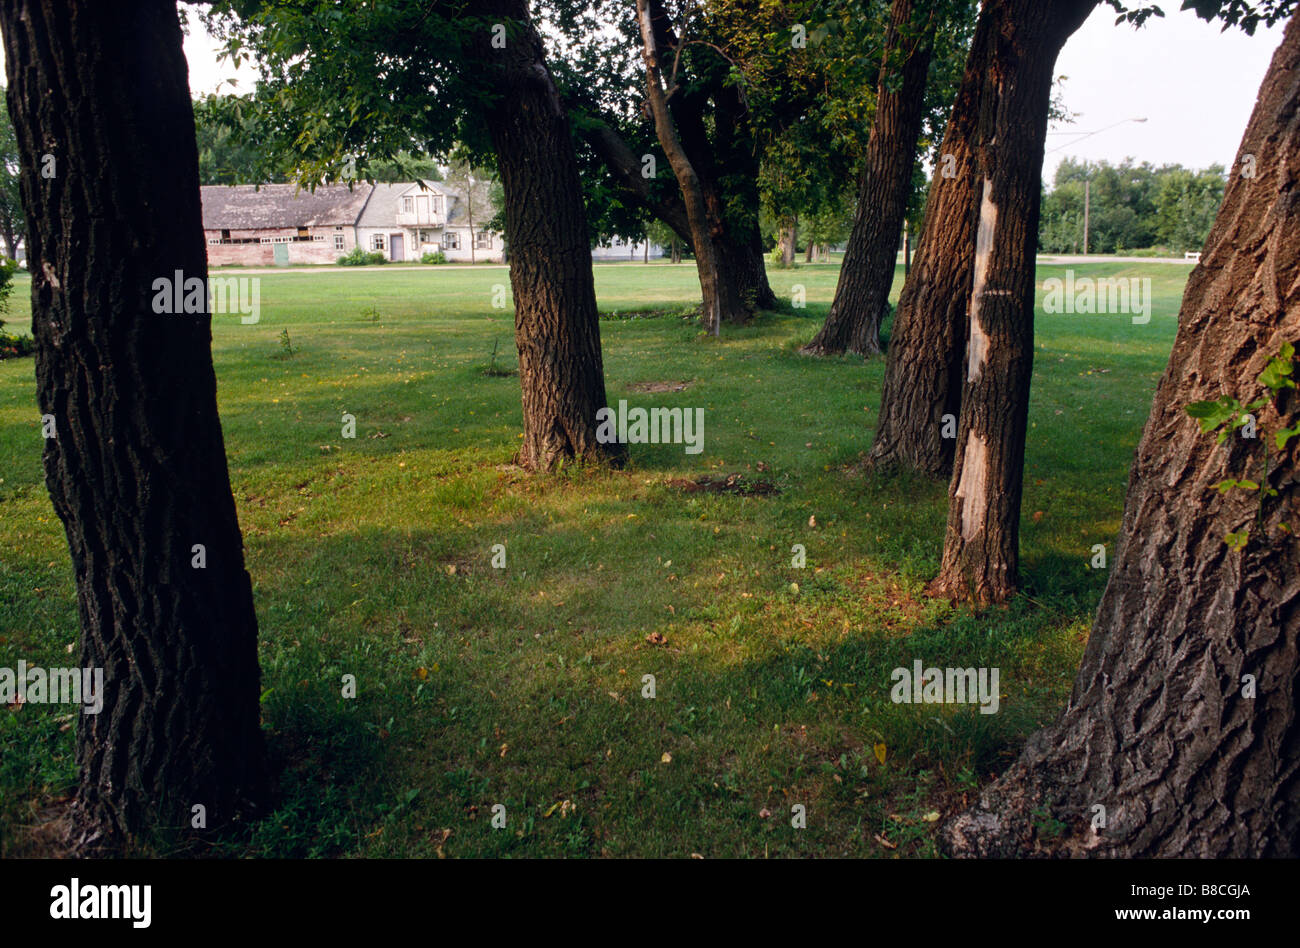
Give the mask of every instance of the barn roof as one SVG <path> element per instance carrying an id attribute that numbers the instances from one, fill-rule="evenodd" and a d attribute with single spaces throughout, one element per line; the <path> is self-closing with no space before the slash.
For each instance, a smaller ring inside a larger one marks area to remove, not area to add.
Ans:
<path id="1" fill-rule="evenodd" d="M 295 184 L 239 185 L 235 186 L 215 185 L 201 187 L 203 225 L 205 230 L 246 230 L 355 224 L 367 202 L 372 186 L 362 181 L 354 185 L 319 185 L 312 191 L 301 189 Z"/>

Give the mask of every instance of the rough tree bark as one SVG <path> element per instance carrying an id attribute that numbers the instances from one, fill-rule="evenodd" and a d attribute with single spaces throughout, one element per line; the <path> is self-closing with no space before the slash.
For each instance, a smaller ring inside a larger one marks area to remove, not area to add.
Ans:
<path id="1" fill-rule="evenodd" d="M 792 215 L 781 219 L 778 230 L 778 246 L 782 267 L 789 267 L 793 265 L 796 251 L 797 237 L 797 217 Z"/>
<path id="2" fill-rule="evenodd" d="M 912 0 L 893 0 L 878 88 L 876 113 L 870 133 L 853 226 L 841 269 L 834 301 L 823 326 L 802 352 L 819 355 L 850 353 L 867 356 L 881 352 L 879 332 L 895 273 L 898 244 L 912 187 L 912 174 L 924 111 L 924 93 L 934 34 L 934 16 L 919 24 Z M 892 74 L 897 69 L 901 81 L 894 83 Z"/>
<path id="3" fill-rule="evenodd" d="M 503 49 L 493 47 L 488 29 L 478 31 L 473 51 L 492 96 L 483 113 L 497 157 L 505 198 L 506 241 L 510 249 L 510 276 L 515 304 L 515 328 L 523 403 L 524 437 L 516 461 L 525 469 L 548 472 L 569 459 L 622 461 L 624 446 L 598 442 L 596 412 L 607 404 L 587 223 L 567 113 L 545 62 L 541 40 L 529 18 L 526 0 L 485 0 L 479 6 L 485 14 L 513 24 Z"/>
<path id="4" fill-rule="evenodd" d="M 655 193 L 642 173 L 642 160 L 605 120 L 582 114 L 576 119 L 580 134 L 604 164 L 624 196 L 671 228 L 687 246 L 693 242 L 685 204 L 679 188 L 672 199 Z M 712 171 L 720 162 L 734 171 L 729 177 L 734 192 L 717 205 L 732 204 L 755 208 L 759 205 L 756 185 L 757 169 L 752 147 L 745 148 L 734 126 L 744 117 L 732 116 L 732 109 L 715 108 L 712 125 L 725 147 L 737 143 L 726 155 L 713 159 L 714 144 L 710 142 L 701 110 L 706 103 L 696 100 L 687 108 L 679 95 L 674 97 L 669 107 L 680 127 L 685 111 L 695 112 L 685 122 L 702 130 L 700 138 L 682 139 L 682 145 L 705 191 L 711 187 Z M 714 240 L 719 266 L 736 289 L 736 294 L 747 304 L 759 308 L 772 308 L 777 301 L 768 281 L 757 218 L 741 224 L 729 219 Z M 681 262 L 679 252 L 673 262 Z"/>
<path id="5" fill-rule="evenodd" d="M 950 415 L 955 423 L 960 407 L 961 373 L 974 255 L 976 173 L 972 149 L 981 92 L 992 51 L 993 20 L 983 12 L 978 19 L 962 80 L 950 114 L 928 194 L 919 245 L 900 298 L 891 330 L 879 416 L 869 459 L 875 468 L 910 467 L 932 476 L 943 476 L 951 472 L 954 438 L 944 438 L 944 417 Z"/>
<path id="6" fill-rule="evenodd" d="M 1001 603 L 1012 595 L 1018 586 L 1018 536 L 1033 346 L 1035 264 L 1041 191 L 1041 171 L 1055 61 L 1066 40 L 1081 25 L 1100 0 L 988 0 L 980 16 L 994 18 L 993 46 L 981 95 L 974 147 L 979 203 L 966 346 L 966 365 L 949 498 L 949 510 L 940 572 L 928 589 L 933 596 Z"/>
<path id="7" fill-rule="evenodd" d="M 257 626 L 218 417 L 206 289 L 197 315 L 154 312 L 155 279 L 207 280 L 194 121 L 174 0 L 142 0 L 128 5 L 75 3 L 70 0 L 3 0 L 0 4 L 10 108 L 19 144 L 28 236 L 39 411 L 53 417 L 58 436 L 44 442 L 46 486 L 65 529 L 75 573 L 81 630 L 80 665 L 104 670 L 103 710 L 79 717 L 76 740 L 80 787 L 71 815 L 72 843 L 85 851 L 113 845 L 154 828 L 191 829 L 194 806 L 204 806 L 208 829 L 225 825 L 264 804 L 267 785 L 259 711 Z M 200 544 L 207 567 L 194 568 Z"/>
<path id="8" fill-rule="evenodd" d="M 1116 558 L 1067 707 L 1056 723 L 1032 736 L 1018 762 L 983 792 L 977 806 L 944 826 L 944 845 L 954 856 L 1091 855 L 1138 857 L 1296 857 L 1300 852 L 1300 732 L 1297 727 L 1300 674 L 1300 495 L 1297 473 L 1300 439 L 1293 438 L 1282 453 L 1263 434 L 1297 422 L 1298 392 L 1289 389 L 1258 413 L 1259 439 L 1234 435 L 1221 447 L 1184 412 L 1189 403 L 1232 394 L 1245 403 L 1266 392 L 1256 377 L 1284 342 L 1300 342 L 1300 19 L 1293 18 L 1264 80 L 1223 203 L 1183 298 L 1177 338 L 1134 460 Z M 1280 493 L 1261 508 L 1258 492 L 1211 490 L 1224 477 L 1258 477 L 1263 450 L 1273 458 L 1266 483 Z M 1044 840 L 1034 828 L 1049 816 L 1069 825 L 1063 836 Z M 1242 552 L 1229 550 L 1224 534 L 1249 527 L 1251 539 Z"/>
<path id="9" fill-rule="evenodd" d="M 744 322 L 750 315 L 730 268 L 724 267 L 715 243 L 724 230 L 721 205 L 715 193 L 706 188 L 684 148 L 668 101 L 676 88 L 665 91 L 659 60 L 661 53 L 659 40 L 664 28 L 656 29 L 655 17 L 662 14 L 661 10 L 652 11 L 650 0 L 636 0 L 646 71 L 647 100 L 661 145 L 679 183 L 686 208 L 703 297 L 703 323 L 710 333 L 718 336 L 722 322 Z"/>

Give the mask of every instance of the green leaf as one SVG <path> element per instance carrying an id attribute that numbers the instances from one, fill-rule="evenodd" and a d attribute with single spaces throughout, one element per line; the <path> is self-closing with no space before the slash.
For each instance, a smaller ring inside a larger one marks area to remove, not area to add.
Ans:
<path id="1" fill-rule="evenodd" d="M 1294 370 L 1292 357 L 1279 356 L 1272 359 L 1258 377 L 1258 381 L 1276 394 L 1285 388 L 1296 388 L 1296 383 L 1292 377 Z M 1290 345 L 1289 343 L 1283 346 L 1284 353 Z"/>
<path id="2" fill-rule="evenodd" d="M 1201 432 L 1206 433 L 1212 431 L 1229 421 L 1239 417 L 1244 410 L 1238 400 L 1229 396 L 1222 396 L 1216 400 L 1195 402 L 1185 407 L 1186 414 L 1199 420 Z"/>
<path id="3" fill-rule="evenodd" d="M 1288 441 L 1293 437 L 1300 435 L 1300 423 L 1297 423 L 1295 426 L 1278 430 L 1275 436 L 1277 449 L 1280 450 L 1284 449 Z"/>
<path id="4" fill-rule="evenodd" d="M 1244 548 L 1248 540 L 1248 530 L 1243 530 L 1235 533 L 1232 532 L 1226 533 L 1224 539 L 1229 548 L 1238 552 Z"/>
<path id="5" fill-rule="evenodd" d="M 1211 489 L 1217 490 L 1222 494 L 1226 494 L 1231 490 L 1235 488 L 1239 488 L 1247 490 L 1256 490 L 1260 486 L 1255 482 L 1247 480 L 1225 479 L 1211 486 Z"/>

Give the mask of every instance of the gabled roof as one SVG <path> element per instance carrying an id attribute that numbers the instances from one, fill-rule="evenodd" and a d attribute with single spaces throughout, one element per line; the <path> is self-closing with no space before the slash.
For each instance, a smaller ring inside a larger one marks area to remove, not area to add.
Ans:
<path id="1" fill-rule="evenodd" d="M 200 187 L 204 230 L 242 230 L 340 225 L 352 225 L 356 223 L 371 194 L 372 186 L 364 181 L 351 186 L 343 184 L 317 186 L 314 191 L 302 190 L 295 184 L 276 184 L 227 186 L 219 185 Z"/>
<path id="2" fill-rule="evenodd" d="M 460 190 L 449 186 L 443 182 L 398 182 L 394 183 L 377 183 L 357 222 L 359 227 L 395 227 L 402 197 L 423 192 L 444 195 L 448 212 L 447 220 L 450 225 L 468 225 L 468 206 Z M 474 221 L 476 229 L 495 215 L 496 209 L 485 201 L 476 202 L 474 210 Z"/>

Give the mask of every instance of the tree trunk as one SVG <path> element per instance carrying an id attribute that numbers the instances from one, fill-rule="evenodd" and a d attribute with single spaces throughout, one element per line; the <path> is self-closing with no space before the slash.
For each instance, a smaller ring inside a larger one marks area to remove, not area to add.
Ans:
<path id="1" fill-rule="evenodd" d="M 607 404 L 587 222 L 567 115 L 545 62 L 541 40 L 529 19 L 526 0 L 488 0 L 482 4 L 485 14 L 513 22 L 504 50 L 492 48 L 489 29 L 478 30 L 473 48 L 494 97 L 483 113 L 497 155 L 505 199 L 506 239 L 510 248 L 510 276 L 515 303 L 515 321 L 525 434 L 517 458 L 519 465 L 533 471 L 550 471 L 568 459 L 622 460 L 623 446 L 598 442 L 596 412 Z"/>
<path id="2" fill-rule="evenodd" d="M 680 264 L 682 259 L 681 254 L 681 249 L 678 241 L 675 237 L 672 241 L 671 254 L 671 263 L 676 264 Z"/>
<path id="3" fill-rule="evenodd" d="M 683 240 L 690 241 L 690 227 L 684 204 L 679 196 L 674 200 L 659 197 L 652 192 L 649 180 L 643 175 L 641 158 L 635 155 L 615 130 L 602 120 L 580 115 L 576 121 L 581 135 L 611 173 L 623 194 L 669 227 Z"/>
<path id="4" fill-rule="evenodd" d="M 903 236 L 904 274 L 905 280 L 910 275 L 911 267 L 911 246 L 910 229 L 905 224 Z"/>
<path id="5" fill-rule="evenodd" d="M 783 218 L 779 226 L 779 237 L 778 241 L 781 263 L 783 267 L 789 267 L 793 265 L 796 251 L 797 229 L 797 219 L 793 216 Z"/>
<path id="6" fill-rule="evenodd" d="M 777 301 L 768 281 L 762 243 L 761 234 L 755 226 L 749 236 L 733 233 L 737 230 L 744 231 L 750 228 L 731 228 L 716 243 L 720 264 L 730 275 L 730 279 L 736 286 L 747 311 L 754 309 L 771 309 Z"/>
<path id="7" fill-rule="evenodd" d="M 935 19 L 930 16 L 924 26 L 915 23 L 913 0 L 894 0 L 878 86 L 876 115 L 870 133 L 853 226 L 833 302 L 824 325 L 802 352 L 821 355 L 849 352 L 864 356 L 880 353 L 879 331 L 895 272 L 899 237 L 912 187 L 912 174 L 924 110 L 924 92 L 931 55 Z M 894 85 L 891 76 L 901 62 L 901 81 Z"/>
<path id="8" fill-rule="evenodd" d="M 671 228 L 682 241 L 691 244 L 694 240 L 684 202 L 679 189 L 674 200 L 655 195 L 642 172 L 641 158 L 635 155 L 618 134 L 606 122 L 584 115 L 576 119 L 581 134 L 608 169 L 622 192 L 633 203 L 643 208 Z M 771 308 L 777 302 L 767 278 L 762 249 L 762 236 L 755 220 L 744 225 L 732 223 L 721 229 L 714 241 L 718 264 L 742 301 L 757 308 Z M 758 199 L 755 181 L 757 170 L 752 176 L 737 172 L 730 180 L 739 182 L 731 202 L 756 207 Z M 683 142 L 683 148 L 700 178 L 699 162 L 708 155 L 694 154 Z M 679 245 L 672 262 L 681 263 Z M 702 136 L 701 147 L 707 152 L 707 136 Z M 702 181 L 701 188 L 707 191 L 710 185 Z M 702 117 L 696 116 L 697 123 L 703 128 Z"/>
<path id="9" fill-rule="evenodd" d="M 980 193 L 966 349 L 967 356 L 941 571 L 928 590 L 932 595 L 983 602 L 1005 602 L 1018 586 L 1018 536 L 1033 346 L 1036 253 L 1041 192 L 1041 171 L 1055 62 L 1060 49 L 1100 0 L 989 0 L 980 14 L 995 19 L 995 44 L 983 88 L 974 150 Z"/>
<path id="10" fill-rule="evenodd" d="M 1260 437 L 1251 440 L 1238 431 L 1221 447 L 1185 413 L 1189 403 L 1231 395 L 1245 403 L 1268 393 L 1256 378 L 1282 344 L 1300 339 L 1300 134 L 1300 19 L 1293 18 L 1262 85 L 1218 216 L 1185 291 L 1176 341 L 1134 460 L 1117 553 L 1068 706 L 1054 725 L 1032 736 L 1019 760 L 981 795 L 978 805 L 944 826 L 943 843 L 952 855 L 1011 856 L 1042 854 L 1204 858 L 1300 856 L 1300 736 L 1297 731 L 1300 673 L 1300 512 L 1300 438 L 1278 450 L 1272 432 L 1296 422 L 1300 400 L 1291 388 L 1256 413 Z M 1265 483 L 1279 493 L 1261 506 L 1258 491 L 1210 489 L 1223 478 L 1258 477 L 1264 453 L 1271 458 Z M 1226 532 L 1251 531 L 1245 550 L 1234 552 L 1224 542 Z M 1067 824 L 1064 834 L 1047 839 L 1035 829 L 1052 818 Z M 1254 178 L 1240 175 L 1246 155 L 1253 156 Z"/>
<path id="11" fill-rule="evenodd" d="M 715 336 L 719 334 L 721 321 L 744 322 L 750 316 L 734 278 L 734 271 L 722 265 L 715 242 L 723 232 L 722 209 L 716 195 L 706 190 L 697 172 L 683 147 L 668 105 L 668 98 L 676 89 L 665 92 L 659 64 L 659 45 L 648 0 L 637 0 L 638 17 L 643 44 L 643 57 L 646 64 L 647 100 L 653 116 L 657 135 L 677 179 L 685 202 L 703 297 L 703 322 L 707 330 Z"/>
<path id="12" fill-rule="evenodd" d="M 66 533 L 76 578 L 81 634 L 80 667 L 103 670 L 103 711 L 78 717 L 76 741 L 80 785 L 71 820 L 74 844 L 89 851 L 156 828 L 190 829 L 201 805 L 208 829 L 225 825 L 265 803 L 267 779 L 259 717 L 257 626 L 217 411 L 194 122 L 176 6 L 172 0 L 139 0 L 131 5 L 74 3 L 70 0 L 2 0 L 0 7 L 11 113 L 19 144 L 28 239 L 39 411 L 53 416 L 58 436 L 44 442 L 45 481 Z M 157 312 L 156 279 L 172 283 L 178 272 L 205 288 L 192 313 Z"/>
<path id="13" fill-rule="evenodd" d="M 978 19 L 961 84 L 953 105 L 928 193 L 918 250 L 900 298 L 892 326 L 878 422 L 869 459 L 877 468 L 909 467 L 934 477 L 950 473 L 955 439 L 943 437 L 945 415 L 955 423 L 960 407 L 961 367 L 974 256 L 975 172 L 971 142 L 977 120 L 980 95 L 991 54 L 991 18 L 982 14 Z"/>

